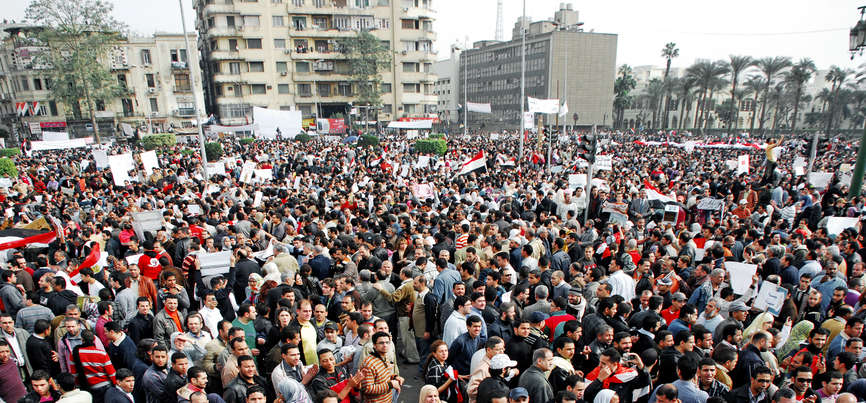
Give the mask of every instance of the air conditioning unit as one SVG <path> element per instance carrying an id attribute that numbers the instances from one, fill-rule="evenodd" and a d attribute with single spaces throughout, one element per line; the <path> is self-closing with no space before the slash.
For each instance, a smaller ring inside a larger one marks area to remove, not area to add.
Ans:
<path id="1" fill-rule="evenodd" d="M 281 72 L 280 75 L 283 76 L 287 76 L 287 72 Z"/>
<path id="2" fill-rule="evenodd" d="M 157 88 L 148 88 L 148 93 L 155 93 L 157 92 Z"/>

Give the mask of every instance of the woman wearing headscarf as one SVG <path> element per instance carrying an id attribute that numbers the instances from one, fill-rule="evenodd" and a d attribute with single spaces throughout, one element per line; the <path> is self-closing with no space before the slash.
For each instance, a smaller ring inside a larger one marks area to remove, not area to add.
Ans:
<path id="1" fill-rule="evenodd" d="M 246 289 L 246 298 L 244 302 L 247 302 L 254 305 L 258 303 L 261 288 L 264 284 L 264 280 L 260 274 L 254 273 L 250 273 L 248 280 L 248 285 Z"/>
<path id="2" fill-rule="evenodd" d="M 811 321 L 802 320 L 793 326 L 790 335 L 785 343 L 780 347 L 776 349 L 776 355 L 777 359 L 782 360 L 791 352 L 799 349 L 802 342 L 805 341 L 811 331 L 814 327 L 814 325 Z"/>
<path id="3" fill-rule="evenodd" d="M 619 398 L 613 390 L 605 389 L 598 392 L 594 398 L 593 403 L 619 403 Z"/>
<path id="4" fill-rule="evenodd" d="M 285 403 L 312 403 L 311 398 L 302 384 L 292 378 L 287 378 L 278 384 L 278 391 L 280 396 Z"/>

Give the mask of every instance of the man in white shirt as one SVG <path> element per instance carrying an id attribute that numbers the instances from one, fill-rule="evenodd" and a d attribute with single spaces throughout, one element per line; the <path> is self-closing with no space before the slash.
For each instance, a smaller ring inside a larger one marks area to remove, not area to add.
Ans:
<path id="1" fill-rule="evenodd" d="M 466 321 L 466 316 L 471 310 L 471 302 L 469 298 L 464 295 L 462 296 L 456 296 L 454 304 L 454 310 L 446 321 L 443 330 L 443 340 L 449 347 L 454 340 L 462 334 L 467 332 Z"/>
<path id="2" fill-rule="evenodd" d="M 609 272 L 611 273 L 607 281 L 612 286 L 612 295 L 621 295 L 626 301 L 630 301 L 635 298 L 635 292 L 636 282 L 630 275 L 623 270 L 624 265 L 622 259 L 631 258 L 627 255 L 620 255 L 611 260 L 609 267 Z"/>
<path id="3" fill-rule="evenodd" d="M 29 362 L 26 351 L 26 342 L 30 335 L 26 330 L 19 328 L 15 328 L 13 318 L 9 313 L 4 313 L 0 315 L 0 332 L 10 346 L 12 354 L 18 365 L 23 379 L 31 372 L 31 368 L 28 368 Z"/>
<path id="4" fill-rule="evenodd" d="M 217 307 L 217 301 L 215 295 L 212 291 L 206 291 L 204 298 L 204 306 L 199 310 L 205 325 L 210 332 L 211 336 L 215 339 L 219 337 L 219 332 L 218 323 L 224 318 Z"/>

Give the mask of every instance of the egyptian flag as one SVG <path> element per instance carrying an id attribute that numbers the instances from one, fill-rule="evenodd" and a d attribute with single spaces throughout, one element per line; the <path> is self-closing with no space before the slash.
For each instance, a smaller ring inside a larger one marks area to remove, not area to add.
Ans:
<path id="1" fill-rule="evenodd" d="M 675 200 L 669 197 L 664 195 L 655 188 L 648 180 L 644 180 L 643 184 L 646 192 L 648 200 L 659 200 L 665 203 L 675 202 Z"/>
<path id="2" fill-rule="evenodd" d="M 44 229 L 11 228 L 0 231 L 0 250 L 4 250 L 22 248 L 42 248 L 46 247 L 57 238 L 57 234 L 56 230 L 48 231 Z"/>
<path id="3" fill-rule="evenodd" d="M 483 150 L 481 150 L 473 157 L 469 160 L 463 163 L 461 168 L 457 175 L 467 174 L 473 171 L 481 169 L 486 169 L 486 164 L 487 160 Z"/>
<path id="4" fill-rule="evenodd" d="M 616 371 L 611 375 L 602 381 L 603 388 L 608 389 L 611 384 L 621 384 L 626 383 L 638 377 L 638 373 L 636 369 L 622 365 L 618 365 Z M 586 380 L 591 382 L 597 379 L 600 371 L 600 365 L 584 377 Z"/>
<path id="5" fill-rule="evenodd" d="M 92 242 L 91 248 L 90 252 L 84 260 L 74 271 L 70 273 L 70 280 L 73 285 L 77 285 L 81 280 L 80 270 L 87 267 L 92 269 L 99 261 L 101 256 L 101 252 L 99 244 L 95 242 Z M 94 269 L 94 273 L 98 270 Z"/>

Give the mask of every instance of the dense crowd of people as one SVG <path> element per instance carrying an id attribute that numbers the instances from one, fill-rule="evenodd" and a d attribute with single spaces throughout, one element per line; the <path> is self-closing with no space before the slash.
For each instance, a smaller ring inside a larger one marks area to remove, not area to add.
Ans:
<path id="1" fill-rule="evenodd" d="M 14 159 L 20 175 L 0 191 L 4 230 L 39 229 L 56 232 L 50 243 L 35 242 L 0 251 L 0 398 L 5 402 L 169 402 L 392 403 L 408 401 L 405 380 L 420 379 L 419 402 L 480 403 L 858 402 L 866 400 L 863 330 L 866 314 L 864 229 L 858 224 L 838 230 L 829 225 L 834 217 L 859 218 L 866 210 L 863 197 L 849 199 L 843 164 L 853 164 L 856 145 L 837 139 L 818 151 L 812 170 L 835 173 L 829 183 L 816 183 L 799 168 L 808 139 L 781 138 L 742 148 L 742 138 L 702 138 L 716 147 L 682 147 L 687 135 L 638 136 L 605 132 L 598 154 L 612 156 L 612 169 L 594 172 L 592 181 L 583 180 L 587 165 L 577 158 L 576 137 L 557 139 L 549 165 L 542 148 L 528 140 L 526 158 L 510 164 L 518 149 L 516 136 L 449 136 L 447 154 L 421 156 L 403 135 L 381 136 L 380 145 L 371 148 L 316 139 L 312 142 L 223 140 L 225 173 L 204 178 L 194 145 L 159 149 L 159 167 L 147 173 L 140 160 L 121 186 L 115 185 L 111 169 L 101 168 L 90 148 L 27 153 Z M 771 284 L 786 295 L 776 308 L 754 308 L 763 288 Z M 145 228 L 133 218 L 154 210 L 163 218 L 156 228 Z M 463 162 L 483 151 L 487 160 L 479 169 L 464 173 Z M 211 255 L 228 251 L 230 265 L 213 269 Z M 142 152 L 135 147 L 115 145 L 107 153 Z M 741 155 L 750 155 L 751 167 L 729 165 Z M 757 268 L 744 279 L 729 266 Z M 249 175 L 245 161 L 269 175 Z"/>

